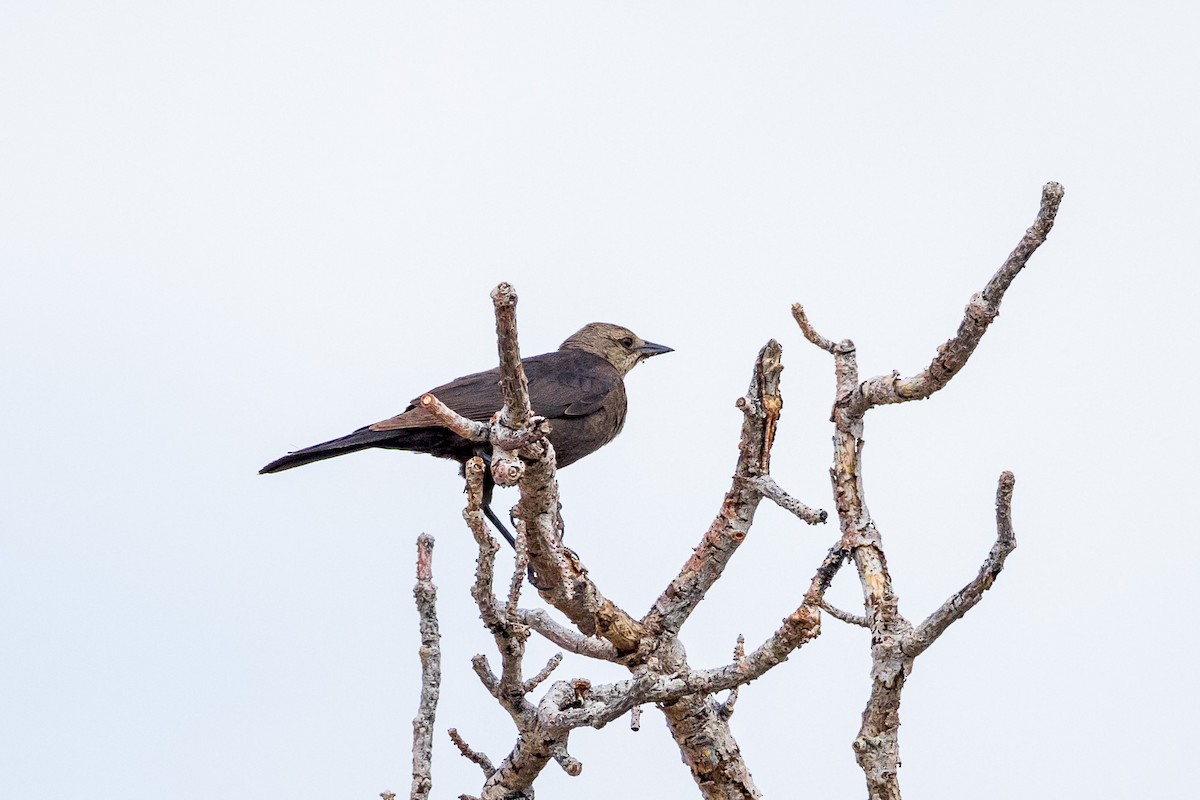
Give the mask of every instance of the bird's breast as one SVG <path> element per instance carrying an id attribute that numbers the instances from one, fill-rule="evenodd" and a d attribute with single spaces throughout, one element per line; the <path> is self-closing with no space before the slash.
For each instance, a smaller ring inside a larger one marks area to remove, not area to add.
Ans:
<path id="1" fill-rule="evenodd" d="M 622 429 L 625 419 L 626 406 L 623 391 L 619 397 L 614 397 L 593 413 L 578 417 L 563 417 L 552 420 L 549 438 L 555 449 L 557 466 L 564 467 L 596 451 L 614 439 Z"/>

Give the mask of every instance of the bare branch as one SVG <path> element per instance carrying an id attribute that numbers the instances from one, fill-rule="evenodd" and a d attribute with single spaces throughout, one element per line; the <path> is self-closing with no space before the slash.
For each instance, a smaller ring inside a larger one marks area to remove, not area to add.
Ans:
<path id="1" fill-rule="evenodd" d="M 514 566 L 505 611 L 506 626 L 511 630 L 520 627 L 519 616 L 519 600 L 521 588 L 526 576 L 529 561 L 526 543 L 526 538 L 523 534 L 523 525 L 518 528 L 515 544 L 515 553 Z"/>
<path id="2" fill-rule="evenodd" d="M 611 643 L 598 637 L 586 637 L 579 633 L 563 626 L 554 620 L 542 609 L 519 609 L 517 613 L 520 622 L 558 646 L 577 655 L 608 661 L 617 661 L 622 657 Z"/>
<path id="3" fill-rule="evenodd" d="M 502 626 L 493 589 L 494 563 L 499 546 L 488 530 L 483 510 L 483 483 L 485 466 L 482 458 L 476 457 L 466 462 L 463 469 L 467 484 L 467 504 L 463 516 L 477 543 L 479 550 L 475 581 L 470 592 L 480 610 L 482 620 L 489 630 L 494 632 Z"/>
<path id="4" fill-rule="evenodd" d="M 811 508 L 799 500 L 790 495 L 768 474 L 757 476 L 750 480 L 750 484 L 765 497 L 773 501 L 781 508 L 793 514 L 809 525 L 821 524 L 827 522 L 828 514 L 825 510 Z"/>
<path id="5" fill-rule="evenodd" d="M 677 633 L 711 586 L 719 579 L 729 561 L 748 533 L 762 494 L 749 480 L 768 473 L 771 447 L 782 406 L 779 383 L 782 347 L 771 339 L 758 354 L 748 393 L 736 403 L 744 415 L 738 458 L 733 484 L 725 496 L 720 512 L 678 575 L 660 596 L 641 623 L 656 633 Z"/>
<path id="6" fill-rule="evenodd" d="M 740 686 L 736 686 L 731 689 L 729 694 L 725 701 L 719 705 L 718 711 L 721 717 L 727 720 L 731 718 L 734 712 L 739 693 Z M 741 664 L 745 658 L 745 640 L 743 635 L 739 634 L 734 648 L 733 657 L 735 664 Z"/>
<path id="7" fill-rule="evenodd" d="M 862 477 L 863 413 L 875 405 L 927 396 L 943 386 L 961 367 L 996 314 L 1005 290 L 1049 232 L 1062 193 L 1058 185 L 1047 185 L 1038 221 L 982 293 L 976 296 L 959 331 L 924 373 L 906 382 L 897 375 L 859 383 L 855 346 L 849 339 L 835 343 L 816 332 L 799 304 L 792 313 L 807 340 L 834 356 L 837 390 L 833 413 L 835 452 L 831 473 L 841 534 L 816 572 L 799 606 L 765 642 L 748 655 L 740 636 L 732 664 L 709 670 L 691 670 L 677 633 L 721 575 L 748 532 L 764 496 L 810 525 L 826 522 L 829 515 L 788 495 L 770 475 L 771 452 L 782 408 L 779 386 L 781 347 L 773 339 L 759 352 L 748 393 L 736 403 L 744 415 L 734 478 L 719 513 L 693 553 L 641 621 L 636 621 L 601 594 L 578 557 L 564 546 L 554 451 L 545 420 L 534 417 L 519 353 L 513 288 L 502 283 L 493 293 L 504 406 L 487 425 L 450 419 L 467 438 L 492 444 L 492 474 L 498 484 L 517 484 L 521 496 L 513 514 L 518 536 L 515 571 L 502 607 L 492 590 L 496 544 L 484 524 L 482 510 L 483 462 L 476 458 L 465 466 L 468 482 L 467 521 L 481 550 L 473 595 L 502 655 L 502 669 L 497 677 L 482 655 L 471 661 L 484 686 L 512 716 L 520 735 L 508 756 L 494 768 L 484 756 L 477 760 L 487 776 L 480 800 L 532 796 L 532 783 L 552 758 L 573 776 L 583 768 L 567 751 L 568 734 L 579 726 L 601 727 L 629 712 L 636 731 L 643 704 L 658 703 L 686 762 L 705 798 L 760 797 L 728 726 L 742 685 L 764 674 L 820 634 L 821 608 L 841 620 L 871 629 L 871 694 L 854 747 L 872 798 L 897 798 L 899 696 L 915 655 L 974 604 L 1002 568 L 1004 558 L 1014 545 L 1009 519 L 1010 475 L 1007 495 L 998 495 L 999 540 L 979 576 L 914 632 L 899 610 L 879 535 L 865 503 Z M 594 687 L 588 680 L 555 681 L 536 704 L 527 697 L 548 679 L 561 660 L 558 654 L 530 679 L 521 678 L 525 643 L 532 629 L 569 651 L 622 664 L 634 675 L 628 680 Z M 860 617 L 828 605 L 823 595 L 846 560 L 856 563 L 867 613 Z M 553 621 L 544 611 L 520 609 L 518 601 L 527 566 L 538 578 L 540 596 L 568 617 L 578 632 Z M 724 702 L 714 701 L 714 693 L 730 690 Z M 455 739 L 464 756 L 474 751 Z"/>
<path id="8" fill-rule="evenodd" d="M 436 608 L 437 589 L 432 582 L 432 553 L 434 545 L 434 538 L 422 532 L 417 541 L 417 582 L 413 590 L 419 615 L 421 676 L 421 689 L 417 715 L 413 721 L 413 741 L 412 760 L 413 776 L 410 796 L 411 800 L 424 800 L 429 797 L 432 785 L 432 740 L 437 704 L 440 696 L 441 668 L 440 637 Z"/>
<path id="9" fill-rule="evenodd" d="M 918 375 L 903 380 L 896 371 L 887 376 L 878 376 L 863 383 L 853 402 L 855 414 L 860 414 L 868 408 L 880 405 L 924 399 L 941 389 L 963 368 L 999 311 L 1000 303 L 1009 285 L 1049 234 L 1064 193 L 1058 183 L 1048 183 L 1043 187 L 1040 208 L 1034 223 L 1027 231 L 1017 246 L 981 292 L 972 297 L 955 336 L 940 346 L 931 364 Z"/>
<path id="10" fill-rule="evenodd" d="M 481 800 L 506 800 L 517 797 L 527 797 L 533 794 L 529 790 L 533 782 L 554 755 L 554 751 L 561 745 L 565 745 L 566 733 L 553 733 L 541 729 L 523 731 L 509 754 L 485 782 Z"/>
<path id="11" fill-rule="evenodd" d="M 502 282 L 491 293 L 495 311 L 497 340 L 501 377 L 500 382 L 504 405 L 497 418 L 501 426 L 516 430 L 524 428 L 533 416 L 529 398 L 527 380 L 520 356 L 517 334 L 515 311 L 517 296 L 512 286 Z M 525 464 L 510 450 L 493 442 L 492 471 L 496 483 L 502 486 L 514 486 L 523 475 Z"/>
<path id="12" fill-rule="evenodd" d="M 552 749 L 553 757 L 565 773 L 572 777 L 576 777 L 581 774 L 583 767 L 582 763 L 572 756 L 567 751 L 565 741 L 555 745 Z"/>
<path id="13" fill-rule="evenodd" d="M 840 542 L 831 547 L 822 563 L 815 573 L 804 601 L 810 605 L 821 607 L 824 602 L 824 595 L 838 572 L 848 556 L 847 552 Z"/>
<path id="14" fill-rule="evenodd" d="M 1031 256 L 1047 238 L 1054 223 L 1061 202 L 1065 193 L 1064 188 L 1056 182 L 1049 182 L 1043 186 L 1040 209 L 1034 223 L 1028 230 L 1006 261 L 985 287 L 983 294 L 986 301 L 998 306 L 1006 290 L 1016 276 L 1024 267 Z"/>
<path id="15" fill-rule="evenodd" d="M 486 777 L 495 772 L 495 767 L 486 755 L 471 748 L 461 737 L 455 728 L 451 728 L 448 732 L 449 736 L 462 755 L 480 767 Z"/>
<path id="16" fill-rule="evenodd" d="M 426 393 L 419 398 L 418 403 L 419 407 L 433 415 L 438 423 L 460 436 L 471 441 L 483 442 L 489 439 L 491 426 L 486 423 L 478 422 L 460 415 L 431 393 Z"/>
<path id="17" fill-rule="evenodd" d="M 636 732 L 640 731 L 641 725 L 641 719 L 642 709 L 640 705 L 632 708 L 630 712 L 630 727 L 631 731 Z"/>
<path id="18" fill-rule="evenodd" d="M 830 473 L 842 537 L 830 551 L 807 596 L 810 603 L 821 605 L 824 591 L 846 556 L 852 558 L 857 568 L 872 636 L 872 691 L 855 744 L 856 759 L 863 770 L 872 800 L 899 797 L 895 771 L 898 763 L 897 737 L 899 696 L 906 673 L 900 646 L 911 627 L 899 612 L 879 535 L 865 503 L 861 466 L 863 415 L 854 402 L 860 394 L 855 343 L 847 339 L 835 344 L 822 339 L 817 343 L 834 356 L 836 396 L 831 420 L 835 423 L 833 464 Z M 793 313 L 809 340 L 817 338 L 801 311 Z M 887 794 L 895 786 L 895 794 Z"/>
<path id="19" fill-rule="evenodd" d="M 551 429 L 549 421 L 541 416 L 531 416 L 526 425 L 516 431 L 501 425 L 492 427 L 490 437 L 493 445 L 507 451 L 516 452 L 522 452 L 532 444 L 545 438 Z"/>
<path id="20" fill-rule="evenodd" d="M 536 675 L 525 681 L 522 688 L 524 693 L 528 694 L 548 678 L 553 671 L 560 665 L 563 659 L 562 653 L 557 653 L 549 659 L 547 663 Z"/>
<path id="21" fill-rule="evenodd" d="M 499 684 L 499 680 L 491 669 L 487 657 L 482 654 L 476 654 L 471 660 L 473 671 L 476 673 L 484 687 L 493 697 L 499 697 L 500 691 Z"/>
<path id="22" fill-rule="evenodd" d="M 792 313 L 794 318 L 806 339 L 821 349 L 831 353 L 835 352 L 835 345 L 831 340 L 827 339 L 817 332 L 812 326 L 801 303 L 794 303 L 792 307 Z"/>
<path id="23" fill-rule="evenodd" d="M 830 604 L 826 601 L 822 601 L 820 607 L 825 611 L 835 618 L 847 623 L 869 629 L 870 625 L 865 616 L 858 616 L 842 610 Z"/>
<path id="24" fill-rule="evenodd" d="M 520 358 L 515 312 L 518 296 L 510 284 L 501 283 L 491 293 L 495 311 L 497 339 L 501 376 L 501 386 L 505 407 L 501 420 L 504 424 L 513 429 L 524 427 L 533 415 L 530 405 L 527 380 Z"/>
<path id="25" fill-rule="evenodd" d="M 949 626 L 962 617 L 981 600 L 985 591 L 991 587 L 1003 568 L 1006 558 L 1017 547 L 1011 519 L 1011 504 L 1015 481 L 1013 473 L 1006 471 L 1000 475 L 996 496 L 996 513 L 997 539 L 976 577 L 948 600 L 915 629 L 904 651 L 911 657 L 915 657 L 926 650 Z"/>
<path id="26" fill-rule="evenodd" d="M 664 681 L 652 672 L 646 671 L 632 679 L 596 687 L 585 681 L 559 681 L 553 684 L 539 704 L 539 716 L 547 728 L 563 731 L 585 726 L 599 729 L 627 713 L 634 707 L 643 703 Z"/>
<path id="27" fill-rule="evenodd" d="M 585 725 L 600 728 L 643 703 L 669 704 L 689 698 L 700 698 L 750 682 L 786 659 L 791 652 L 819 634 L 819 614 L 807 604 L 801 606 L 784 620 L 783 626 L 753 653 L 747 656 L 742 649 L 735 653 L 735 661 L 724 667 L 706 670 L 684 670 L 670 676 L 643 669 L 635 678 L 595 687 L 585 682 L 557 681 L 539 703 L 539 715 L 545 728 L 564 731 Z"/>
<path id="28" fill-rule="evenodd" d="M 754 679 L 786 660 L 794 650 L 817 637 L 820 632 L 820 615 L 806 602 L 784 619 L 781 627 L 753 652 L 727 667 L 716 670 L 699 671 L 695 674 L 705 681 L 712 681 L 715 687 L 728 688 Z"/>
<path id="29" fill-rule="evenodd" d="M 900 695 L 913 661 L 946 627 L 976 604 L 1002 568 L 1005 556 L 1015 546 L 1008 518 L 1012 478 L 1002 476 L 997 503 L 999 538 L 978 577 L 939 609 L 916 632 L 899 611 L 899 601 L 894 592 L 880 536 L 865 503 L 862 478 L 863 418 L 867 410 L 878 405 L 926 398 L 943 387 L 962 369 L 996 315 L 1005 291 L 1049 233 L 1063 195 L 1062 187 L 1052 182 L 1043 188 L 1040 211 L 1034 224 L 983 291 L 973 297 L 955 337 L 944 344 L 928 368 L 913 378 L 901 379 L 898 372 L 859 383 L 855 346 L 849 339 L 836 344 L 816 333 L 800 305 L 793 306 L 793 314 L 805 337 L 834 356 L 836 379 L 834 458 L 831 474 L 842 538 L 830 555 L 840 550 L 855 561 L 868 614 L 861 618 L 834 609 L 818 597 L 817 602 L 834 616 L 868 626 L 872 633 L 872 688 L 854 749 L 872 798 L 899 798 L 897 771 L 899 764 L 898 737 Z"/>

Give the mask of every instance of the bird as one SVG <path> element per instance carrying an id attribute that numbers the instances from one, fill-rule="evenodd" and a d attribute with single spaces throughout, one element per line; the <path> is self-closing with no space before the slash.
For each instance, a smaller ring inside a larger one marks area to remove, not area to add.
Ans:
<path id="1" fill-rule="evenodd" d="M 556 351 L 521 359 L 527 378 L 532 411 L 550 421 L 549 439 L 555 450 L 557 467 L 564 468 L 606 445 L 622 431 L 628 406 L 623 378 L 638 364 L 651 357 L 674 351 L 671 347 L 644 340 L 624 326 L 593 321 L 565 339 Z M 289 453 L 261 468 L 260 474 L 276 473 L 314 462 L 371 448 L 414 451 L 464 463 L 477 455 L 490 462 L 489 444 L 470 441 L 439 424 L 433 414 L 421 406 L 417 397 L 401 414 L 360 428 L 347 435 Z M 488 421 L 503 405 L 499 367 L 458 378 L 427 391 L 462 416 L 475 421 Z M 486 469 L 483 502 L 485 514 L 514 548 L 515 540 L 490 507 L 494 483 Z"/>

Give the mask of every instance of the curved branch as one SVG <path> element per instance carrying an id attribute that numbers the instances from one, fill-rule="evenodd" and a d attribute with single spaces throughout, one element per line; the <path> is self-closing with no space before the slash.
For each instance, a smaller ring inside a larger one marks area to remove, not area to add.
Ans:
<path id="1" fill-rule="evenodd" d="M 1009 286 L 1050 233 L 1064 192 L 1060 184 L 1050 182 L 1043 187 L 1040 208 L 1034 223 L 1027 231 L 1017 246 L 981 292 L 972 297 L 955 336 L 939 347 L 936 355 L 928 367 L 913 377 L 901 379 L 898 373 L 873 378 L 863 383 L 854 397 L 850 414 L 859 415 L 867 409 L 876 406 L 925 399 L 944 387 L 965 365 L 999 311 L 1000 302 Z"/>
<path id="2" fill-rule="evenodd" d="M 448 731 L 449 737 L 463 756 L 480 767 L 486 777 L 491 775 L 495 771 L 495 767 L 489 758 L 483 753 L 477 751 L 472 748 L 464 741 L 455 728 L 450 728 Z"/>
<path id="3" fill-rule="evenodd" d="M 961 618 L 982 599 L 984 592 L 991 587 L 1003 568 L 1007 557 L 1017 547 L 1011 519 L 1011 504 L 1015 481 L 1013 473 L 1005 470 L 999 478 L 996 496 L 996 513 L 997 539 L 975 578 L 956 593 L 916 628 L 904 649 L 906 654 L 914 658 L 926 650 L 952 624 Z"/>
<path id="4" fill-rule="evenodd" d="M 822 336 L 811 324 L 803 307 L 800 303 L 793 303 L 792 308 L 792 314 L 806 339 L 819 348 L 831 354 L 835 352 L 835 344 L 830 340 Z"/>
<path id="5" fill-rule="evenodd" d="M 826 602 L 822 602 L 821 608 L 835 618 L 852 625 L 863 627 L 869 629 L 870 625 L 865 616 L 855 615 L 840 609 Z"/>

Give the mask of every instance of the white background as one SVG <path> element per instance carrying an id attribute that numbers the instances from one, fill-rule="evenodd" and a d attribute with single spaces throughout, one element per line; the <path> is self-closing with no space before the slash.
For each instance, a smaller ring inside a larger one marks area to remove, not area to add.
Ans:
<path id="1" fill-rule="evenodd" d="M 863 375 L 921 369 L 1034 217 L 1042 183 L 1057 179 L 1067 191 L 1056 229 L 1006 296 L 1002 314 L 963 373 L 935 399 L 868 415 L 865 479 L 905 615 L 917 622 L 974 574 L 992 543 L 995 477 L 1012 468 L 1019 549 L 985 601 L 920 659 L 904 693 L 901 782 L 911 797 L 1180 797 L 1189 791 L 1196 707 L 1195 530 L 1197 215 L 1197 14 L 1192 3 L 790 3 L 59 3 L 7 1 L 0 12 L 0 796 L 8 798 L 370 798 L 388 788 L 407 796 L 411 720 L 416 704 L 416 618 L 410 595 L 417 533 L 435 534 L 445 676 L 435 752 L 435 796 L 478 793 L 481 775 L 444 738 L 450 725 L 498 762 L 513 743 L 513 725 L 470 674 L 469 655 L 496 652 L 466 594 L 474 560 L 453 463 L 372 451 L 269 477 L 255 474 L 269 459 L 394 414 L 428 386 L 496 363 L 488 291 L 503 279 L 517 286 L 523 352 L 545 352 L 589 320 L 615 321 L 677 349 L 630 375 L 631 415 L 619 440 L 561 475 L 568 540 L 609 595 L 638 617 L 688 556 L 719 507 L 735 459 L 741 395 L 757 350 L 771 336 L 783 342 L 785 410 L 773 468 L 779 482 L 812 505 L 829 506 L 831 359 L 802 340 L 788 309 L 800 300 L 825 336 L 856 339 Z M 732 725 L 757 784 L 768 797 L 864 795 L 850 747 L 867 691 L 867 634 L 826 618 L 823 636 L 744 691 Z M 765 505 L 749 539 L 684 633 L 693 666 L 726 664 L 739 631 L 755 647 L 796 604 L 836 528 L 807 528 Z M 551 764 L 538 785 L 546 797 L 697 796 L 658 712 L 648 708 L 639 734 L 622 722 L 570 739 L 585 771 L 573 780 Z M 621 678 L 621 669 L 567 660 L 557 677 Z M 831 595 L 844 608 L 860 608 L 857 580 L 844 570 Z M 554 651 L 537 642 L 530 672 Z"/>

